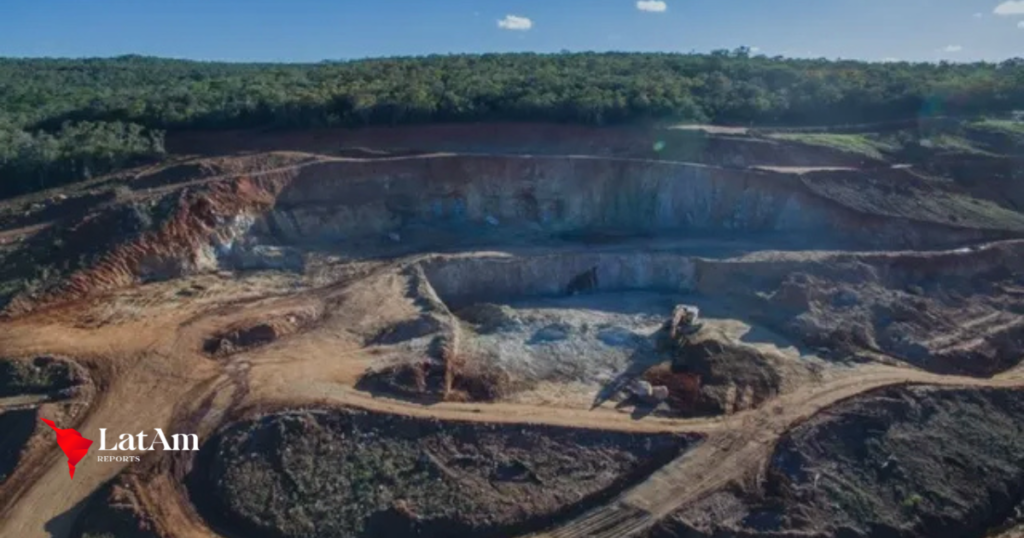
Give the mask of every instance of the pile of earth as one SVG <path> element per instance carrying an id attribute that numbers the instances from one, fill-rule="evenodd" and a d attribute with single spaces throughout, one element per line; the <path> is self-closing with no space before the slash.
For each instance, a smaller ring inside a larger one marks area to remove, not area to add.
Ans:
<path id="1" fill-rule="evenodd" d="M 280 312 L 262 312 L 258 315 L 239 321 L 204 340 L 203 351 L 211 356 L 222 357 L 270 344 L 284 337 L 309 329 L 321 318 L 322 312 L 318 308 L 313 307 L 304 309 L 288 310 Z"/>
<path id="2" fill-rule="evenodd" d="M 36 409 L 20 409 L 16 410 L 0 411 L 0 458 L 0 485 L 14 472 L 20 460 L 22 452 L 35 431 L 38 423 Z"/>
<path id="3" fill-rule="evenodd" d="M 87 373 L 82 367 L 70 361 L 51 357 L 39 357 L 29 360 L 0 359 L 0 399 L 11 398 L 5 402 L 8 406 L 0 406 L 0 483 L 4 482 L 15 470 L 32 438 L 40 426 L 38 400 L 33 398 L 23 400 L 19 397 L 43 396 L 47 400 L 60 400 L 72 396 L 75 391 L 87 382 Z M 51 404 L 50 417 L 61 423 L 63 417 L 73 413 L 82 404 Z"/>
<path id="4" fill-rule="evenodd" d="M 944 389 L 929 387 L 905 387 L 882 390 L 838 405 L 789 433 L 780 441 L 770 463 L 764 490 L 750 496 L 721 491 L 665 521 L 652 535 L 659 537 L 705 537 L 716 536 L 771 537 L 786 536 L 863 538 L 983 537 L 1013 516 L 1024 495 L 1024 391 L 1005 389 Z"/>
<path id="5" fill-rule="evenodd" d="M 666 402 L 672 413 L 684 416 L 707 416 L 729 414 L 755 408 L 780 393 L 783 382 L 783 370 L 796 374 L 813 375 L 813 363 L 782 365 L 785 359 L 764 353 L 751 346 L 740 345 L 725 338 L 712 329 L 687 338 L 672 350 L 672 361 L 645 371 L 643 378 L 654 386 L 666 386 L 670 392 Z"/>
<path id="6" fill-rule="evenodd" d="M 101 488 L 94 494 L 77 520 L 71 533 L 72 538 L 160 538 L 151 523 L 142 515 L 143 511 L 135 494 L 123 476 Z"/>
<path id="7" fill-rule="evenodd" d="M 718 264 L 705 272 L 700 289 L 723 294 L 743 315 L 800 343 L 833 361 L 883 355 L 931 372 L 949 375 L 990 376 L 1017 365 L 1024 351 L 1024 268 L 1016 242 L 995 248 L 965 249 L 934 254 L 860 255 L 840 255 L 817 259 Z"/>
<path id="8" fill-rule="evenodd" d="M 772 302 L 803 309 L 784 326 L 791 334 L 800 335 L 806 344 L 836 350 L 842 355 L 860 349 L 880 352 L 932 372 L 957 375 L 990 376 L 1016 365 L 1024 351 L 1024 321 L 1018 313 L 1024 309 L 1021 297 L 1001 294 L 997 289 L 1000 280 L 947 278 L 899 289 L 882 287 L 870 282 L 841 282 L 796 272 L 780 287 Z M 1017 285 L 1015 276 L 1009 284 Z"/>
<path id="9" fill-rule="evenodd" d="M 35 394 L 58 394 L 68 391 L 74 387 L 83 383 L 86 377 L 85 371 L 79 366 L 69 361 L 50 357 L 38 357 L 31 360 L 20 360 L 0 359 L 0 397 L 5 397 Z"/>
<path id="10" fill-rule="evenodd" d="M 353 411 L 309 410 L 270 415 L 241 422 L 227 428 L 204 446 L 188 483 L 194 503 L 217 530 L 227 536 L 266 537 L 297 537 L 386 536 L 392 537 L 503 536 L 536 530 L 601 502 L 647 476 L 695 442 L 695 437 L 664 434 L 632 434 L 537 426 L 451 423 Z"/>

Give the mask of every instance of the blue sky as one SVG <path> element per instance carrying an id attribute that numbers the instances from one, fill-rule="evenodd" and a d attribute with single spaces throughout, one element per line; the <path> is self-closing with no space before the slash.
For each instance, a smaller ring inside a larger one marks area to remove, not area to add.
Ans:
<path id="1" fill-rule="evenodd" d="M 749 46 L 769 55 L 844 57 L 872 60 L 997 60 L 1024 55 L 1024 1 L 980 0 L 664 0 L 382 0 L 4 0 L 0 16 L 0 56 L 111 56 L 129 53 L 208 60 L 257 61 L 313 61 L 399 55 L 464 52 L 620 50 L 689 52 Z"/>

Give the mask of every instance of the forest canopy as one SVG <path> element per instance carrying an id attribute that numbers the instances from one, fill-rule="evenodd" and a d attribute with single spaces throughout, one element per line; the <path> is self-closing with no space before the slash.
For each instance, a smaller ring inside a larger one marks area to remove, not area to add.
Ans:
<path id="1" fill-rule="evenodd" d="M 909 119 L 921 115 L 984 115 L 1024 108 L 1024 60 L 1016 59 L 998 63 L 875 63 L 755 56 L 744 48 L 707 54 L 600 53 L 452 55 L 301 64 L 244 64 L 201 62 L 130 56 L 107 59 L 0 59 L 0 196 L 20 194 L 86 178 L 162 157 L 165 131 L 250 128 L 302 128 L 480 121 L 552 121 L 603 125 L 632 122 L 687 121 L 750 125 L 817 125 Z"/>

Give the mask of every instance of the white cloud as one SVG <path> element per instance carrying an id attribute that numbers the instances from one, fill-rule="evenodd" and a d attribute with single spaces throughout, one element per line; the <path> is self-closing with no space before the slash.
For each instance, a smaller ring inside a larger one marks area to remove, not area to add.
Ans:
<path id="1" fill-rule="evenodd" d="M 1024 0 L 1008 0 L 997 6 L 994 10 L 995 15 L 1005 16 L 1024 15 Z"/>
<path id="2" fill-rule="evenodd" d="M 531 19 L 514 15 L 506 15 L 506 17 L 498 21 L 499 28 L 516 31 L 528 31 L 533 27 L 533 23 Z"/>
<path id="3" fill-rule="evenodd" d="M 754 54 L 761 52 L 761 48 L 756 46 L 752 46 L 754 47 L 750 47 L 750 52 Z"/>
<path id="4" fill-rule="evenodd" d="M 950 53 L 957 53 L 963 51 L 963 47 L 959 45 L 948 45 L 942 49 L 943 52 Z"/>
<path id="5" fill-rule="evenodd" d="M 1022 21 L 1017 24 L 1018 28 L 1023 29 L 1024 29 L 1024 21 Z"/>
<path id="6" fill-rule="evenodd" d="M 973 14 L 973 17 L 978 19 L 983 18 L 983 13 L 979 12 Z"/>
<path id="7" fill-rule="evenodd" d="M 661 0 L 640 0 L 636 2 L 637 9 L 642 11 L 659 13 L 667 11 L 668 7 L 666 2 Z"/>

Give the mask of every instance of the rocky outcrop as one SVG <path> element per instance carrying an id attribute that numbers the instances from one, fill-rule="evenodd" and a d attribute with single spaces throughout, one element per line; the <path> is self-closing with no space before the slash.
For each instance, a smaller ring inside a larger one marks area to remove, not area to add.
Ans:
<path id="1" fill-rule="evenodd" d="M 754 233 L 787 238 L 795 248 L 919 248 L 955 245 L 1024 233 L 1024 216 L 996 207 L 994 212 L 969 204 L 970 198 L 947 191 L 940 202 L 929 201 L 926 189 L 869 190 L 862 198 L 846 178 L 809 181 L 792 174 L 651 160 L 569 157 L 426 155 L 369 160 L 330 158 L 292 160 L 298 163 L 236 176 L 220 176 L 172 185 L 159 192 L 163 214 L 142 216 L 146 225 L 114 235 L 118 239 L 86 257 L 74 249 L 94 241 L 87 236 L 111 231 L 73 222 L 60 238 L 61 248 L 45 247 L 49 266 L 76 269 L 34 293 L 17 295 L 6 307 L 6 314 L 16 314 L 140 282 L 170 278 L 223 268 L 302 270 L 301 256 L 291 248 L 327 247 L 356 255 L 374 254 L 366 245 L 376 246 L 382 255 L 437 249 L 437 245 L 521 243 L 603 235 L 653 237 L 669 241 L 695 238 L 752 237 Z M 106 211 L 117 211 L 117 205 L 89 217 L 99 223 Z M 551 279 L 564 287 L 571 277 Z M 575 275 L 596 265 L 572 268 Z M 597 270 L 602 282 L 607 268 Z"/>

